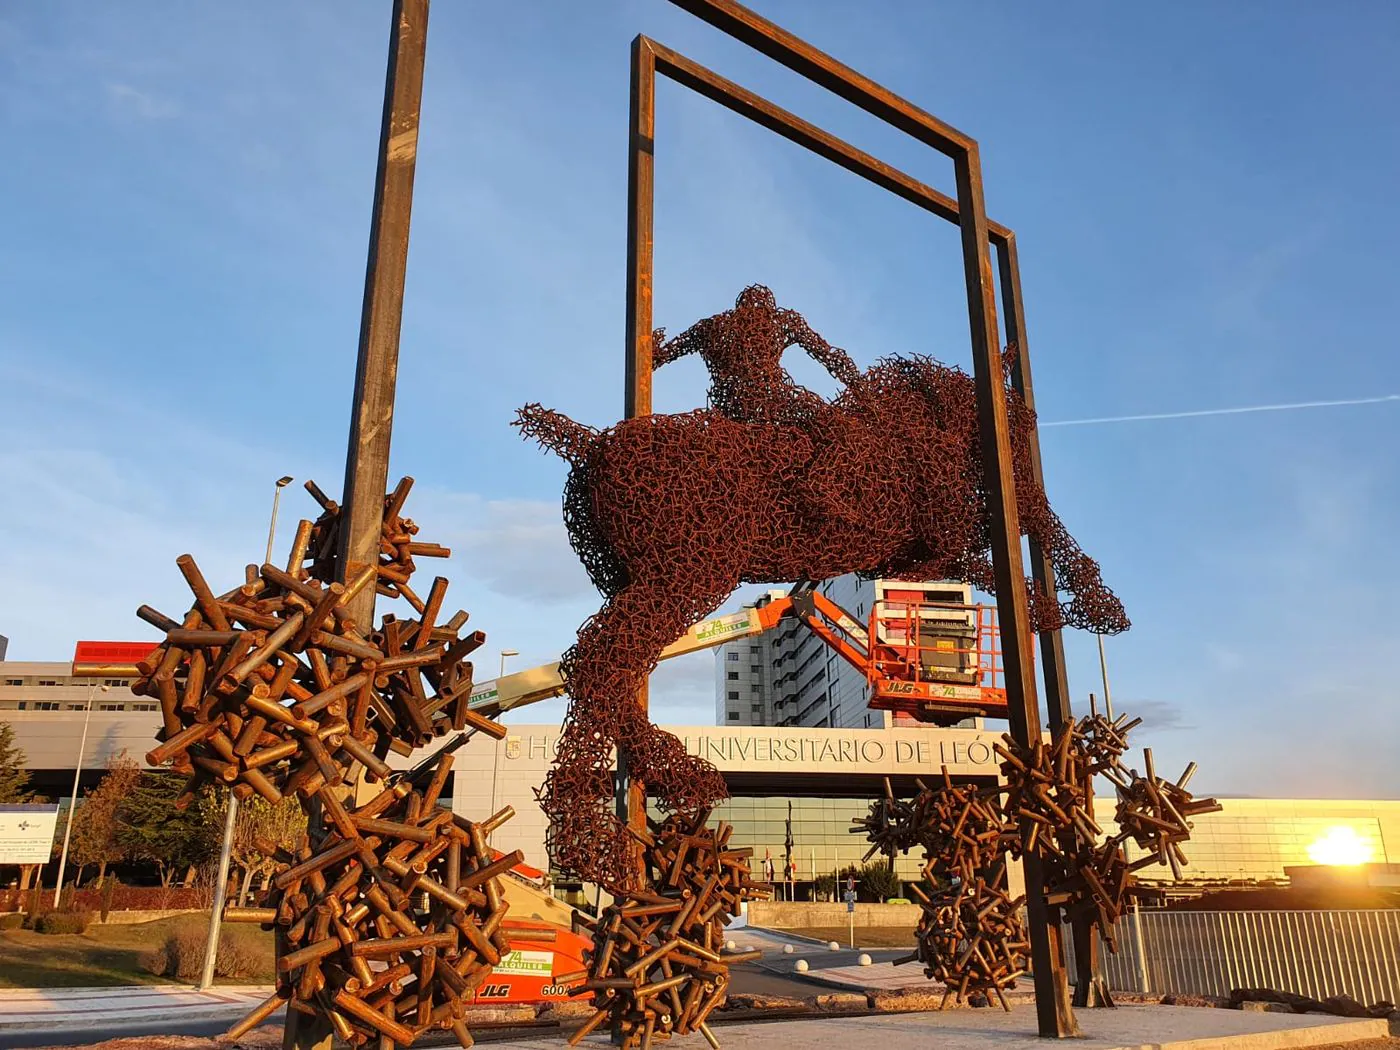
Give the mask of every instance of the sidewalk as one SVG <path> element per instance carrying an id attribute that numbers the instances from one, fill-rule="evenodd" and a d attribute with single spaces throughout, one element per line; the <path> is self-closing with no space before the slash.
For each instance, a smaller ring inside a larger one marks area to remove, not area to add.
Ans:
<path id="1" fill-rule="evenodd" d="M 164 1019 L 236 1021 L 272 993 L 272 986 L 217 986 L 204 993 L 183 985 L 141 985 L 106 987 L 27 989 L 0 989 L 0 1033 L 26 1029 L 60 1029 L 77 1031 L 89 1027 L 114 1027 Z"/>

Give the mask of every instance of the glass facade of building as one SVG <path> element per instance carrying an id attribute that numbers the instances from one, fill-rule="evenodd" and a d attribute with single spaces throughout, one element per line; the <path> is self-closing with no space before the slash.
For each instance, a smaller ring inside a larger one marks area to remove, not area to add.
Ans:
<path id="1" fill-rule="evenodd" d="M 1283 800 L 1269 799 L 1222 799 L 1223 811 L 1193 818 L 1192 837 L 1183 847 L 1190 862 L 1183 872 L 1185 881 L 1238 881 L 1253 882 L 1284 879 L 1286 866 L 1315 864 L 1308 848 L 1339 828 L 1368 850 L 1370 862 L 1400 862 L 1400 802 L 1384 801 Z M 1111 819 L 1112 802 L 1097 801 L 1096 818 L 1110 835 L 1118 830 Z M 1143 879 L 1172 880 L 1169 866 L 1141 869 Z M 1131 842 L 1126 845 L 1130 860 L 1143 855 Z"/>
<path id="2" fill-rule="evenodd" d="M 1182 845 L 1190 862 L 1183 870 L 1184 882 L 1265 882 L 1285 879 L 1285 866 L 1315 864 L 1308 847 L 1341 827 L 1368 849 L 1371 862 L 1400 862 L 1400 801 L 1275 800 L 1226 798 L 1223 812 L 1194 817 L 1192 839 Z M 713 819 L 733 824 L 732 845 L 754 849 L 755 870 L 759 870 L 766 851 L 771 851 L 776 871 L 781 874 L 789 800 L 798 883 L 803 884 L 852 864 L 859 865 L 869 845 L 863 835 L 851 834 L 852 819 L 869 813 L 870 798 L 857 797 L 735 796 L 716 806 Z M 917 850 L 896 860 L 896 872 L 907 881 L 920 878 L 921 856 Z M 1095 817 L 1108 835 L 1118 830 L 1112 819 L 1113 800 L 1097 800 Z M 1143 879 L 1172 882 L 1171 869 L 1166 865 L 1141 869 Z M 1126 848 L 1130 860 L 1144 855 L 1131 841 Z"/>
<path id="3" fill-rule="evenodd" d="M 760 871 L 765 851 L 772 852 L 775 873 L 781 877 L 785 854 L 785 832 L 789 800 L 791 804 L 793 854 L 799 883 L 806 883 L 852 864 L 859 866 L 870 845 L 863 835 L 849 833 L 853 818 L 866 816 L 870 811 L 871 799 L 852 797 L 750 797 L 738 796 L 724 801 L 715 808 L 711 823 L 723 820 L 734 826 L 729 844 L 734 847 L 751 847 L 754 851 L 753 871 Z M 896 872 L 906 880 L 918 879 L 922 862 L 920 854 L 916 852 L 896 859 Z"/>

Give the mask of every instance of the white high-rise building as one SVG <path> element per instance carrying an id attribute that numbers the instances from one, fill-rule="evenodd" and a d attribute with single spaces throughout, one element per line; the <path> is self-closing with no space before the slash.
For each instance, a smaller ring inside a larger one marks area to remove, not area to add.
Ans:
<path id="1" fill-rule="evenodd" d="M 763 726 L 793 726 L 817 728 L 884 728 L 907 721 L 886 711 L 868 709 L 869 689 L 864 675 L 841 657 L 797 619 L 786 618 L 764 634 L 728 642 L 716 650 L 716 722 L 720 725 Z M 971 603 L 971 588 L 960 582 L 864 580 L 852 573 L 821 582 L 819 590 L 863 625 L 868 624 L 873 605 L 887 602 L 895 611 L 917 591 L 919 601 Z M 774 588 L 752 603 L 759 608 L 788 593 Z"/>

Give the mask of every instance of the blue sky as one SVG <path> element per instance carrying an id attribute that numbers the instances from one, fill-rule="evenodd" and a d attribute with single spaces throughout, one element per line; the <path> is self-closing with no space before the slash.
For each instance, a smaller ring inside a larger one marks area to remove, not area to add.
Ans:
<path id="1" fill-rule="evenodd" d="M 10 145 L 0 172 L 0 493 L 0 625 L 15 659 L 67 659 L 74 638 L 147 638 L 132 610 L 145 601 L 174 614 L 189 604 L 173 559 L 190 550 L 214 581 L 233 581 L 262 551 L 272 480 L 285 472 L 339 490 L 353 372 L 387 28 L 387 3 L 97 4 L 61 0 L 0 11 L 0 133 Z M 757 9 L 980 140 L 990 215 L 1018 230 L 1038 400 L 1045 422 L 1400 393 L 1390 306 L 1399 275 L 1400 11 L 1388 4 L 983 5 L 763 0 Z M 536 400 L 598 426 L 621 414 L 627 55 L 633 34 L 644 32 L 951 193 L 951 165 L 660 1 L 486 5 L 437 0 L 430 28 L 392 470 L 419 479 L 409 508 L 427 537 L 453 546 L 451 597 L 490 638 L 479 665 L 489 675 L 501 646 L 521 650 L 516 667 L 553 658 L 597 604 L 559 522 L 563 464 L 520 441 L 508 425 L 517 406 Z M 1045 429 L 1042 443 L 1054 505 L 1127 604 L 1135 629 L 1107 645 L 1117 703 L 1150 715 L 1144 738 L 1166 769 L 1199 759 L 1201 789 L 1253 794 L 1400 797 L 1400 569 L 1392 539 L 1400 530 L 1400 403 Z M 727 305 L 743 285 L 760 280 L 860 362 L 903 350 L 969 363 L 956 231 L 665 81 L 658 92 L 656 322 L 675 329 Z M 669 664 L 653 687 L 660 720 L 705 724 L 713 718 L 709 656 Z M 657 409 L 691 408 L 703 399 L 704 373 L 693 360 L 658 375 Z M 1093 638 L 1068 639 L 1076 702 L 1098 685 Z M 282 544 L 312 501 L 293 488 L 284 502 Z"/>

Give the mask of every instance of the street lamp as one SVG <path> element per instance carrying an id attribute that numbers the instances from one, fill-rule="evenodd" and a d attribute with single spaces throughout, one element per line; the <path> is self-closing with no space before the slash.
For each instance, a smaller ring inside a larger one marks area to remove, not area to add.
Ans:
<path id="1" fill-rule="evenodd" d="M 496 809 L 497 787 L 501 742 L 496 740 L 493 755 L 493 769 L 490 812 L 494 813 Z M 500 670 L 496 686 L 498 698 L 500 694 L 500 681 L 505 675 L 507 658 L 520 655 L 518 651 L 513 649 L 503 649 L 500 654 Z"/>
<path id="2" fill-rule="evenodd" d="M 294 480 L 291 476 L 284 476 L 276 481 L 266 552 L 265 563 L 270 563 L 272 558 L 276 525 L 280 498 L 280 491 Z"/>
<path id="3" fill-rule="evenodd" d="M 236 824 L 238 805 L 238 798 L 230 791 L 227 800 L 225 822 L 212 903 L 209 931 L 199 988 L 206 991 L 213 983 L 215 962 L 221 927 L 221 917 L 225 901 L 233 838 Z M 273 551 L 281 490 L 295 479 L 290 476 L 284 476 L 276 480 L 271 513 L 265 559 L 265 563 L 271 563 Z M 288 570 L 297 571 L 295 565 Z"/>
<path id="4" fill-rule="evenodd" d="M 70 807 L 66 823 L 55 892 L 54 909 L 59 909 L 72 828 L 76 814 L 76 804 L 78 799 L 79 783 L 82 770 L 86 738 L 88 731 L 94 696 L 98 688 L 94 682 L 90 687 L 77 757 Z M 106 693 L 111 688 L 105 684 L 100 687 L 101 692 Z"/>

